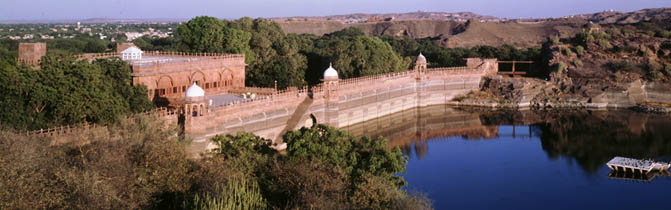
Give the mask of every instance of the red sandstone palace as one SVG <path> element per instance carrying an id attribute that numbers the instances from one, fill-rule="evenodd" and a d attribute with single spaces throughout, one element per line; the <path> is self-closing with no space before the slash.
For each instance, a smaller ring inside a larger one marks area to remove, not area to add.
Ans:
<path id="1" fill-rule="evenodd" d="M 130 43 L 117 43 L 117 53 L 83 54 L 77 57 L 81 59 L 88 59 L 112 57 L 118 57 L 129 62 L 131 67 L 134 85 L 143 85 L 147 87 L 149 98 L 158 103 L 168 105 L 178 105 L 183 101 L 187 88 L 194 84 L 206 91 L 208 96 L 234 92 L 244 92 L 245 84 L 245 56 L 240 54 L 196 53 L 166 52 L 144 52 Z M 37 66 L 41 57 L 46 55 L 46 43 L 20 43 L 18 61 Z"/>

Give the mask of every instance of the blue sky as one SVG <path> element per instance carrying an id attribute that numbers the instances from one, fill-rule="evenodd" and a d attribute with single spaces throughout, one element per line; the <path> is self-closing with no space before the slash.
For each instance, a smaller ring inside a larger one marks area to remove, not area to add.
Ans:
<path id="1" fill-rule="evenodd" d="M 671 7 L 671 0 L 555 0 L 551 1 L 543 0 L 240 0 L 236 1 L 222 0 L 103 0 L 0 0 L 0 20 L 67 20 L 93 18 L 188 18 L 203 15 L 232 19 L 245 16 L 254 17 L 317 16 L 356 13 L 382 13 L 424 11 L 447 12 L 455 12 L 468 11 L 484 15 L 513 18 L 526 17 L 557 17 L 575 14 L 592 13 L 612 9 L 626 12 L 646 8 Z"/>

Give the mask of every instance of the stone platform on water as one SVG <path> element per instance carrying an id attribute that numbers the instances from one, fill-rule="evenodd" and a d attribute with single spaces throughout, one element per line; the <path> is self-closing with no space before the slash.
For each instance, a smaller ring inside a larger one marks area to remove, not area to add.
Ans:
<path id="1" fill-rule="evenodd" d="M 646 174 L 655 171 L 667 171 L 671 166 L 669 163 L 657 162 L 650 160 L 643 160 L 621 157 L 615 157 L 606 164 L 609 168 L 615 171 L 619 171 L 636 173 L 637 172 L 642 174 Z"/>

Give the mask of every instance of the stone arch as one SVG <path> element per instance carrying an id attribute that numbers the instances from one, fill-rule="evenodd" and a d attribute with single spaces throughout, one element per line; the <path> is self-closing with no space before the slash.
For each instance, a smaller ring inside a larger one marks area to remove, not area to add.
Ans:
<path id="1" fill-rule="evenodd" d="M 206 75 L 201 71 L 199 70 L 191 74 L 190 79 L 190 83 L 192 83 L 196 82 L 202 89 L 203 84 L 207 81 Z"/>
<path id="2" fill-rule="evenodd" d="M 167 75 L 164 75 L 160 77 L 159 78 L 156 82 L 157 92 L 158 90 L 159 95 L 166 95 L 172 93 L 172 89 L 170 89 L 174 86 L 174 82 L 173 78 Z"/>
<path id="3" fill-rule="evenodd" d="M 232 71 L 228 69 L 222 72 L 222 80 L 224 84 L 224 87 L 231 87 L 233 86 L 233 82 L 234 76 Z"/>

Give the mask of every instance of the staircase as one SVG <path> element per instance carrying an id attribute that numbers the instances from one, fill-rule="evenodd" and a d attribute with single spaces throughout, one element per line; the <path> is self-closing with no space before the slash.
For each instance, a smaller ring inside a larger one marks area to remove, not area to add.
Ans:
<path id="1" fill-rule="evenodd" d="M 284 134 L 289 131 L 293 130 L 298 124 L 303 115 L 305 115 L 305 114 L 310 107 L 313 101 L 314 100 L 310 97 L 306 97 L 297 107 L 290 119 L 287 122 L 286 126 L 279 134 L 275 139 L 279 141 Z"/>

